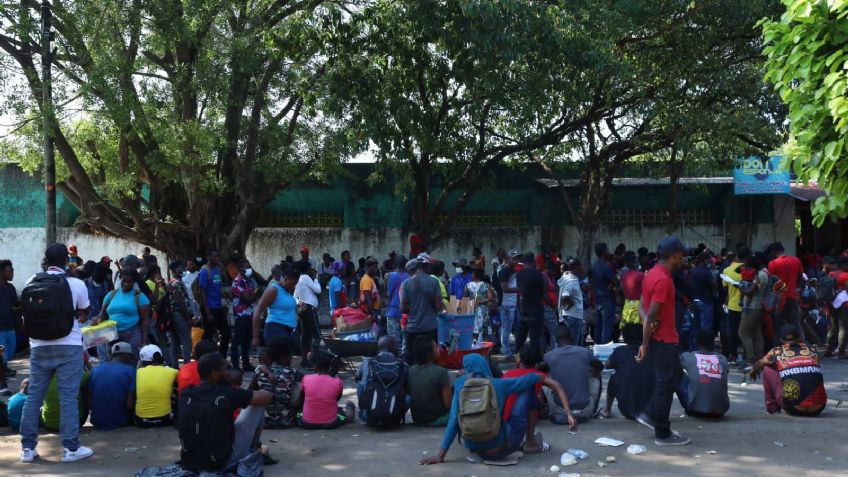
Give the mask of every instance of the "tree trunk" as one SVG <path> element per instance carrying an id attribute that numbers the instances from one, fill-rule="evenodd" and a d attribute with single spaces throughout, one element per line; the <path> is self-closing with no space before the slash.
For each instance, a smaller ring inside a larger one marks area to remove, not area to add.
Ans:
<path id="1" fill-rule="evenodd" d="M 578 235 L 578 243 L 576 251 L 576 256 L 588 271 L 591 264 L 591 260 L 593 255 L 593 247 L 597 240 L 598 229 L 597 224 L 586 224 L 580 223 L 577 225 Z"/>
<path id="2" fill-rule="evenodd" d="M 676 231 L 679 225 L 678 208 L 678 185 L 682 167 L 682 162 L 677 161 L 677 148 L 673 146 L 671 153 L 669 168 L 670 190 L 670 203 L 668 220 L 666 228 L 666 232 L 669 236 Z"/>

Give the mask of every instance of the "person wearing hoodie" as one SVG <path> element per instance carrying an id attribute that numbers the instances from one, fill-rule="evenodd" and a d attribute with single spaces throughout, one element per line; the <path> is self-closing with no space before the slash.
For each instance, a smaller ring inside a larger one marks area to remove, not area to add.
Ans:
<path id="1" fill-rule="evenodd" d="M 494 379 L 487 360 L 479 354 L 468 354 L 463 359 L 464 374 L 456 380 L 448 422 L 438 455 L 422 459 L 419 464 L 426 465 L 442 463 L 451 445 L 459 432 L 459 422 L 458 417 L 461 392 L 467 380 L 471 377 L 485 378 L 491 380 L 497 397 L 498 407 L 502 413 L 507 399 L 512 394 L 518 395 L 508 420 L 502 422 L 498 436 L 486 442 L 474 442 L 464 439 L 463 443 L 468 450 L 486 460 L 501 460 L 520 449 L 525 453 L 539 453 L 549 451 L 551 446 L 535 433 L 535 427 L 538 417 L 530 412 L 536 398 L 535 386 L 539 383 L 552 388 L 557 392 L 563 402 L 569 402 L 562 388 L 557 382 L 547 377 L 543 377 L 535 373 L 530 373 L 518 378 L 504 379 Z M 569 422 L 572 429 L 576 429 L 576 422 L 570 417 Z"/>

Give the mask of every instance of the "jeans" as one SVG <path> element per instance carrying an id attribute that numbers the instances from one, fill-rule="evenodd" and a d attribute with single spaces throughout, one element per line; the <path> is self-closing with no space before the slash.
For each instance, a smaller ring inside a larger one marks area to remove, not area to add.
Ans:
<path id="1" fill-rule="evenodd" d="M 610 297 L 600 297 L 596 299 L 597 321 L 594 338 L 597 344 L 604 344 L 609 343 L 612 339 L 615 322 L 615 301 Z"/>
<path id="2" fill-rule="evenodd" d="M 602 382 L 600 377 L 590 375 L 588 383 L 589 399 L 589 404 L 580 409 L 571 409 L 573 417 L 580 423 L 585 423 L 595 416 L 598 410 L 602 391 Z M 567 416 L 564 407 L 560 402 L 558 397 L 554 391 L 548 387 L 544 387 L 543 391 L 547 400 L 552 423 L 563 425 L 568 425 Z"/>
<path id="3" fill-rule="evenodd" d="M 321 339 L 318 321 L 317 310 L 310 305 L 306 305 L 306 308 L 300 312 L 301 326 L 301 353 L 304 358 L 314 348 L 316 348 Z"/>
<path id="4" fill-rule="evenodd" d="M 737 358 L 739 341 L 739 330 L 741 318 L 741 311 L 737 311 L 729 310 L 722 327 L 722 333 L 726 335 L 727 349 L 727 354 L 729 358 L 733 359 Z"/>
<path id="5" fill-rule="evenodd" d="M 140 348 L 142 347 L 142 334 L 140 324 L 139 324 L 125 331 L 118 332 L 118 341 L 128 343 L 131 347 L 136 360 L 138 360 Z M 109 350 L 107 362 L 111 357 L 111 349 Z"/>
<path id="6" fill-rule="evenodd" d="M 579 346 L 583 346 L 584 342 L 586 325 L 584 320 L 574 317 L 569 316 L 565 316 L 564 318 L 566 326 L 568 326 L 571 332 L 572 338 L 574 345 Z"/>
<path id="7" fill-rule="evenodd" d="M 509 360 L 513 358 L 514 354 L 510 341 L 510 336 L 514 329 L 517 313 L 517 306 L 503 305 L 500 307 L 501 325 L 500 333 L 501 345 L 501 350 L 505 358 Z"/>
<path id="8" fill-rule="evenodd" d="M 251 405 L 240 412 L 234 423 L 234 438 L 231 455 L 228 462 L 228 467 L 236 463 L 253 452 L 255 448 L 259 445 L 262 431 L 265 414 L 265 406 L 260 406 Z"/>
<path id="9" fill-rule="evenodd" d="M 252 338 L 252 315 L 235 317 L 233 338 L 231 348 L 231 358 L 233 367 L 238 367 L 241 359 L 243 371 L 252 371 L 250 363 L 250 349 Z"/>
<path id="10" fill-rule="evenodd" d="M 522 348 L 529 335 L 530 345 L 538 350 L 542 350 L 542 332 L 544 324 L 544 314 L 532 315 L 527 315 L 522 313 L 520 316 L 516 326 L 516 353 Z"/>
<path id="11" fill-rule="evenodd" d="M 271 339 L 278 336 L 283 336 L 289 339 L 293 345 L 294 330 L 291 327 L 277 323 L 270 323 L 266 321 L 263 336 L 263 340 L 266 347 Z"/>
<path id="12" fill-rule="evenodd" d="M 175 315 L 172 319 L 171 328 L 167 331 L 168 339 L 170 343 L 168 355 L 169 360 L 168 364 L 172 367 L 179 369 L 178 354 L 179 349 L 182 348 L 183 363 L 188 364 L 192 358 L 192 350 L 191 327 L 188 321 L 181 315 Z"/>
<path id="13" fill-rule="evenodd" d="M 739 329 L 739 335 L 744 349 L 747 362 L 752 364 L 764 355 L 764 347 L 762 329 L 762 324 L 763 308 L 757 309 L 743 309 Z"/>
<path id="14" fill-rule="evenodd" d="M 835 350 L 840 355 L 844 354 L 846 349 L 846 340 L 848 336 L 848 310 L 841 308 L 837 310 L 831 310 L 830 320 L 831 325 L 827 335 L 827 348 L 831 351 Z"/>
<path id="15" fill-rule="evenodd" d="M 713 330 L 714 312 L 714 305 L 712 301 L 706 302 L 697 299 L 693 301 L 693 313 L 695 318 L 690 335 L 690 349 L 698 349 L 695 345 L 695 340 L 698 330 L 705 329 Z"/>
<path id="16" fill-rule="evenodd" d="M 41 408 L 50 382 L 54 374 L 57 376 L 57 385 L 60 408 L 60 432 L 63 447 L 73 452 L 79 448 L 79 413 L 78 398 L 83 371 L 83 346 L 38 346 L 31 350 L 29 384 L 29 389 L 22 413 L 20 429 L 22 449 L 35 449 L 38 442 L 38 430 Z"/>
<path id="17" fill-rule="evenodd" d="M 544 309 L 544 330 L 547 331 L 548 341 L 547 350 L 551 350 L 557 348 L 557 342 L 556 338 L 558 322 L 557 312 L 553 309 L 546 306 Z"/>
<path id="18" fill-rule="evenodd" d="M 651 339 L 649 346 L 649 355 L 654 365 L 655 377 L 655 385 L 651 399 L 644 411 L 653 422 L 655 427 L 655 438 L 663 439 L 671 436 L 670 419 L 670 413 L 674 395 L 678 388 L 682 375 L 682 371 L 678 349 L 678 345 L 674 343 L 662 343 Z"/>
<path id="19" fill-rule="evenodd" d="M 204 334 L 205 338 L 214 342 L 214 338 L 216 330 L 220 333 L 220 340 L 218 349 L 225 355 L 228 349 L 230 338 L 230 332 L 228 320 L 228 308 L 219 308 L 209 309 L 209 314 L 205 318 L 205 330 Z"/>
<path id="20" fill-rule="evenodd" d="M 7 363 L 13 358 L 16 351 L 16 333 L 14 329 L 9 330 L 0 331 L 0 345 L 5 346 L 4 358 L 4 362 Z"/>
<path id="21" fill-rule="evenodd" d="M 405 337 L 401 323 L 401 318 L 387 317 L 387 329 L 388 335 L 395 339 L 397 343 L 401 346 L 401 354 L 405 355 L 408 344 L 405 339 Z"/>

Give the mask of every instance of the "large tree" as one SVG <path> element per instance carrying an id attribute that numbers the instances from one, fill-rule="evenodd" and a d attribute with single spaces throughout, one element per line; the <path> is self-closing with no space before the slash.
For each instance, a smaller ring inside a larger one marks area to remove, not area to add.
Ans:
<path id="1" fill-rule="evenodd" d="M 599 98 L 584 86 L 613 74 L 611 52 L 597 47 L 603 33 L 580 17 L 591 13 L 564 1 L 547 2 L 468 0 L 378 0 L 354 16 L 353 21 L 339 29 L 334 43 L 338 59 L 329 75 L 334 77 L 336 112 L 350 116 L 361 146 L 372 149 L 379 163 L 373 180 L 394 179 L 397 194 L 411 203 L 410 225 L 420 230 L 432 246 L 445 236 L 474 194 L 492 178 L 493 167 L 512 157 L 546 149 L 628 101 L 627 96 Z"/>
<path id="2" fill-rule="evenodd" d="M 817 180 L 820 187 L 827 191 L 828 196 L 817 200 L 813 211 L 815 222 L 820 225 L 826 217 L 848 218 L 848 93 L 848 0 L 784 0 L 785 10 L 780 19 L 767 19 L 763 23 L 764 54 L 768 57 L 765 79 L 772 84 L 789 109 L 791 138 L 786 151 L 792 160 L 793 169 L 802 180 Z"/>
<path id="3" fill-rule="evenodd" d="M 24 167 L 35 172 L 40 165 L 38 140 L 41 115 L 46 115 L 61 160 L 57 187 L 81 212 L 77 225 L 84 230 L 126 238 L 181 255 L 214 246 L 225 252 L 242 250 L 261 217 L 263 205 L 294 180 L 322 173 L 324 160 L 338 157 L 345 144 L 339 121 L 325 122 L 317 107 L 327 57 L 322 54 L 322 35 L 329 18 L 339 19 L 341 3 L 316 0 L 120 0 L 52 1 L 57 50 L 54 61 L 55 108 L 41 101 L 39 1 L 20 0 L 19 4 L 0 4 L 0 57 L 5 65 L 13 65 L 22 80 L 16 88 L 13 76 L 4 88 L 6 104 L 21 118 L 21 128 L 10 148 Z"/>
<path id="4" fill-rule="evenodd" d="M 565 137 L 558 156 L 549 154 L 548 159 L 576 161 L 582 166 L 578 186 L 581 201 L 575 206 L 567 203 L 579 232 L 577 256 L 588 261 L 610 196 L 611 186 L 627 161 L 639 157 L 664 154 L 676 160 L 701 158 L 727 164 L 731 158 L 751 153 L 766 154 L 781 142 L 782 105 L 758 81 L 764 67 L 759 55 L 760 41 L 754 30 L 756 23 L 765 16 L 774 15 L 778 2 L 765 0 L 739 0 L 731 2 L 583 2 L 574 16 L 598 32 L 597 46 L 605 57 L 611 58 L 614 74 L 601 78 L 590 78 L 583 86 L 597 102 L 595 107 L 605 113 Z M 675 163 L 668 172 L 671 178 L 679 177 L 680 165 Z M 673 217 L 668 229 L 674 230 Z"/>

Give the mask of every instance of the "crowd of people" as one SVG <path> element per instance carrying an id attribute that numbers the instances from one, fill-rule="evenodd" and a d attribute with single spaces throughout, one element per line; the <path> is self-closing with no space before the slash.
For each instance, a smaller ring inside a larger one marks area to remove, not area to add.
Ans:
<path id="1" fill-rule="evenodd" d="M 60 431 L 64 463 L 84 459 L 94 452 L 79 443 L 79 428 L 86 422 L 103 431 L 125 426 L 178 428 L 182 467 L 191 471 L 224 471 L 276 463 L 261 442 L 261 429 L 332 429 L 358 419 L 375 428 L 397 428 L 405 423 L 446 429 L 439 454 L 423 460 L 424 465 L 442 462 L 456 436 L 479 461 L 502 461 L 518 450 L 528 453 L 548 452 L 550 445 L 535 429 L 540 418 L 575 429 L 579 423 L 611 415 L 615 402 L 620 414 L 654 430 L 656 445 L 686 445 L 690 438 L 670 428 L 669 415 L 675 393 L 689 416 L 717 418 L 729 411 L 728 376 L 734 369 L 763 380 L 767 412 L 818 416 L 827 400 L 816 344 L 825 347 L 824 356 L 845 359 L 848 318 L 848 255 L 793 257 L 778 242 L 757 253 L 742 245 L 715 254 L 702 244 L 688 250 L 676 237 L 666 237 L 653 252 L 596 244 L 591 265 L 555 252 L 537 254 L 500 249 L 489 262 L 480 249 L 451 263 L 455 274 L 425 250 L 412 250 L 409 257 L 393 252 L 383 261 L 367 256 L 354 265 L 347 250 L 336 260 L 327 252 L 317 263 L 304 245 L 297 260 L 289 256 L 269 271 L 267 279 L 236 253 L 223 260 L 217 250 L 162 266 L 146 247 L 140 256 L 83 261 L 75 245 L 52 244 L 45 252 L 42 272 L 29 279 L 20 294 L 13 286 L 13 263 L 0 259 L 0 382 L 6 395 L 19 333 L 29 336 L 30 374 L 7 404 L 10 424 L 21 432 L 22 462 L 36 460 L 39 426 Z M 376 340 L 377 355 L 364 359 L 355 376 L 357 400 L 339 404 L 343 391 L 339 359 L 325 346 L 318 315 L 335 315 L 354 307 L 368 317 Z M 437 334 L 439 316 L 447 312 L 473 315 L 473 348 L 490 341 L 509 369 L 504 373 L 496 361 L 475 353 L 464 356 L 462 374 L 455 380 L 437 361 L 450 347 Z M 114 321 L 118 337 L 111 342 L 84 349 L 81 328 Z M 612 369 L 603 406 L 603 369 Z"/>

